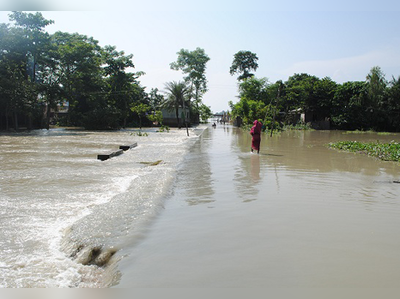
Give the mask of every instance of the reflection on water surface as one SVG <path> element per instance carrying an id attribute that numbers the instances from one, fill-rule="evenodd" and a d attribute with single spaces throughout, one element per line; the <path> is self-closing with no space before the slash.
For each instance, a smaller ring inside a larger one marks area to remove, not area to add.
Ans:
<path id="1" fill-rule="evenodd" d="M 359 287 L 397 287 L 400 276 L 400 230 L 400 185 L 391 182 L 400 178 L 400 165 L 392 162 L 383 162 L 367 156 L 341 152 L 327 148 L 325 144 L 340 140 L 351 140 L 388 142 L 394 139 L 399 139 L 399 135 L 357 134 L 344 134 L 332 131 L 290 131 L 271 137 L 263 134 L 260 155 L 250 153 L 251 135 L 236 128 L 220 125 L 215 129 L 206 131 L 188 155 L 178 176 L 174 194 L 146 240 L 135 249 L 133 261 L 127 260 L 120 286 L 157 287 Z M 129 267 L 129 263 L 134 261 L 135 267 Z"/>

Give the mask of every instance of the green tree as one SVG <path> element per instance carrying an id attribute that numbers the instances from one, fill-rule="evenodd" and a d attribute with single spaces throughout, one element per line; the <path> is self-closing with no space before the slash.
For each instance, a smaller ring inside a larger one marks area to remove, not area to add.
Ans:
<path id="1" fill-rule="evenodd" d="M 141 103 L 137 103 L 130 107 L 131 111 L 136 113 L 138 115 L 139 119 L 139 124 L 140 130 L 142 127 L 142 116 L 147 112 L 151 109 L 150 108 L 148 105 Z"/>
<path id="2" fill-rule="evenodd" d="M 161 94 L 157 92 L 159 92 L 157 88 L 152 88 L 149 94 L 148 93 L 148 98 L 149 104 L 154 111 L 155 111 L 161 108 L 161 106 L 164 101 L 164 96 Z"/>
<path id="3" fill-rule="evenodd" d="M 258 58 L 255 53 L 253 53 L 249 51 L 240 51 L 235 54 L 234 53 L 234 58 L 232 64 L 230 68 L 230 73 L 231 75 L 238 74 L 242 74 L 238 77 L 238 81 L 241 81 L 254 76 L 255 75 L 250 72 L 252 71 L 256 71 L 258 67 Z"/>
<path id="4" fill-rule="evenodd" d="M 333 100 L 337 84 L 329 77 L 325 77 L 325 78 L 314 81 L 313 87 L 313 91 L 311 101 L 307 100 L 306 103 L 306 107 L 310 110 L 318 113 L 322 117 L 326 118 L 330 117 Z"/>
<path id="5" fill-rule="evenodd" d="M 314 111 L 316 106 L 314 96 L 314 85 L 318 80 L 318 78 L 305 73 L 300 74 L 295 74 L 288 79 L 285 83 L 286 88 L 286 93 L 285 102 L 286 112 L 289 112 L 290 110 L 301 109 L 304 111 Z"/>
<path id="6" fill-rule="evenodd" d="M 210 59 L 203 49 L 198 47 L 193 51 L 182 49 L 177 53 L 178 55 L 177 61 L 170 64 L 171 69 L 177 70 L 181 70 L 185 75 L 184 79 L 187 83 L 191 85 L 191 89 L 195 88 L 194 89 L 194 93 L 195 105 L 197 107 L 200 105 L 202 96 L 207 90 L 207 81 L 205 73 L 206 69 L 206 64 Z M 189 98 L 188 104 L 190 109 L 191 102 Z"/>
<path id="7" fill-rule="evenodd" d="M 202 103 L 199 107 L 199 109 L 200 119 L 204 122 L 205 122 L 210 118 L 211 118 L 213 114 L 210 107 Z"/>
<path id="8" fill-rule="evenodd" d="M 123 121 L 122 127 L 125 128 L 127 124 L 127 119 L 132 105 L 135 98 L 135 93 L 132 89 L 132 84 L 137 84 L 136 80 L 138 77 L 133 73 L 126 71 L 130 68 L 135 68 L 132 60 L 133 54 L 125 55 L 124 51 L 117 52 L 115 46 L 105 46 L 103 50 L 103 60 L 105 64 L 104 69 L 104 74 L 105 74 L 109 100 L 110 105 L 116 107 L 120 112 Z"/>
<path id="9" fill-rule="evenodd" d="M 232 116 L 241 118 L 244 124 L 251 124 L 255 119 L 264 120 L 267 111 L 267 107 L 271 102 L 270 84 L 267 78 L 261 78 L 251 77 L 239 83 L 239 102 L 231 106 L 232 108 Z M 277 95 L 273 95 L 274 98 Z"/>
<path id="10" fill-rule="evenodd" d="M 153 111 L 152 113 L 147 115 L 147 118 L 156 125 L 160 125 L 161 127 L 163 126 L 162 121 L 163 123 L 163 118 L 162 111 L 158 110 L 157 111 Z"/>
<path id="11" fill-rule="evenodd" d="M 49 34 L 46 32 L 44 32 L 44 28 L 49 25 L 55 22 L 51 20 L 46 20 L 40 12 L 35 13 L 37 14 L 18 12 L 12 12 L 9 16 L 10 20 L 15 22 L 16 27 L 22 28 L 26 42 L 26 47 L 24 53 L 26 50 L 27 63 L 27 67 L 30 77 L 31 81 L 35 82 L 36 76 L 36 66 L 42 62 L 41 59 L 43 56 L 44 52 L 48 50 L 49 40 Z"/>
<path id="12" fill-rule="evenodd" d="M 347 82 L 336 86 L 335 94 L 334 94 L 331 112 L 331 119 L 333 123 L 337 128 L 342 129 L 354 130 L 355 129 L 365 129 L 368 125 L 367 119 L 365 117 L 366 110 L 365 109 L 365 104 L 367 100 L 367 91 L 365 82 L 359 81 Z"/>
<path id="13" fill-rule="evenodd" d="M 384 74 L 379 66 L 375 66 L 371 68 L 370 72 L 367 76 L 366 78 L 368 94 L 369 98 L 371 102 L 371 105 L 376 106 L 380 106 L 378 105 L 382 102 L 387 85 L 387 82 L 385 78 L 385 74 Z"/>
<path id="14" fill-rule="evenodd" d="M 242 98 L 246 98 L 248 100 L 261 101 L 267 104 L 269 96 L 268 93 L 268 88 L 270 84 L 267 78 L 260 78 L 252 77 L 239 83 L 239 96 L 242 100 Z"/>
<path id="15" fill-rule="evenodd" d="M 108 108 L 104 95 L 106 88 L 103 78 L 102 61 L 102 50 L 97 41 L 90 37 L 76 33 L 73 34 L 61 32 L 57 32 L 52 35 L 52 40 L 57 47 L 59 58 L 57 71 L 60 77 L 60 83 L 63 87 L 65 92 L 66 98 L 69 103 L 69 116 L 70 124 L 77 125 L 86 125 L 93 121 L 96 116 L 103 117 L 105 112 L 103 108 Z M 91 117 L 87 118 L 89 112 L 92 113 Z M 96 121 L 100 124 L 100 119 Z M 115 109 L 110 107 L 110 110 Z"/>
<path id="16" fill-rule="evenodd" d="M 57 74 L 57 66 L 54 60 L 52 61 L 49 57 L 49 62 L 45 65 L 41 66 L 42 70 L 42 74 L 40 90 L 41 99 L 45 105 L 46 109 L 46 113 L 45 126 L 48 131 L 50 124 L 51 108 L 53 111 L 57 111 L 58 108 L 58 104 L 62 102 L 64 91 L 60 83 L 60 78 Z"/>
<path id="17" fill-rule="evenodd" d="M 179 82 L 173 81 L 165 83 L 166 94 L 167 96 L 163 104 L 163 107 L 170 110 L 175 110 L 178 128 L 180 126 L 179 111 L 179 107 L 185 108 L 185 102 L 187 102 L 190 94 L 190 89 L 186 82 Z"/>
<path id="18" fill-rule="evenodd" d="M 14 22 L 14 26 L 10 28 L 6 25 L 2 24 L 1 29 L 1 41 L 0 45 L 2 54 L 1 61 L 3 68 L 2 76 L 3 92 L 7 90 L 5 95 L 6 109 L 6 122 L 8 127 L 8 116 L 10 112 L 13 114 L 15 129 L 18 129 L 18 115 L 24 116 L 28 118 L 28 128 L 32 128 L 32 121 L 35 116 L 41 117 L 39 98 L 39 94 L 46 86 L 43 69 L 47 62 L 50 42 L 48 34 L 43 29 L 54 21 L 44 19 L 41 13 L 31 14 L 33 13 L 14 12 L 9 15 L 10 20 Z"/>
<path id="19" fill-rule="evenodd" d="M 366 82 L 368 95 L 368 100 L 365 117 L 368 117 L 370 123 L 370 127 L 374 129 L 378 129 L 382 128 L 387 119 L 385 113 L 386 93 L 387 84 L 388 84 L 382 71 L 380 67 L 374 65 L 370 71 L 366 78 Z"/>
<path id="20" fill-rule="evenodd" d="M 387 115 L 388 121 L 390 125 L 390 129 L 394 131 L 400 131 L 400 75 L 398 78 L 392 77 L 392 79 L 389 84 L 388 96 L 387 103 L 388 108 L 387 111 Z"/>
<path id="21" fill-rule="evenodd" d="M 22 100 L 25 93 L 22 88 L 24 83 L 26 80 L 26 65 L 22 29 L 11 28 L 5 24 L 1 24 L 0 29 L 0 99 L 2 106 L 0 110 L 4 116 L 6 129 L 9 129 L 9 119 L 13 117 L 14 128 L 18 130 L 18 112 L 21 111 L 24 104 Z"/>
<path id="22" fill-rule="evenodd" d="M 249 99 L 243 98 L 236 104 L 230 104 L 232 112 L 232 115 L 234 118 L 239 117 L 241 118 L 244 124 L 252 124 L 256 120 L 264 120 L 267 110 L 267 106 L 261 101 L 247 100 Z"/>

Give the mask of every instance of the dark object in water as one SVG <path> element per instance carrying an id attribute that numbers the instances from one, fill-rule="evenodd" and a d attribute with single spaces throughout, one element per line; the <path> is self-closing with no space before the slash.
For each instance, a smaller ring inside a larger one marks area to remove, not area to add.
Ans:
<path id="1" fill-rule="evenodd" d="M 135 147 L 137 146 L 137 142 L 134 143 L 129 145 L 120 145 L 118 150 L 114 152 L 112 152 L 108 154 L 101 154 L 97 155 L 97 159 L 101 160 L 102 161 L 108 160 L 110 158 L 120 155 L 125 151 Z"/>
<path id="2" fill-rule="evenodd" d="M 137 146 L 137 143 L 136 142 L 130 145 L 122 145 L 118 148 L 121 149 L 124 151 L 128 150 Z"/>
<path id="3" fill-rule="evenodd" d="M 96 246 L 92 247 L 88 246 L 86 247 L 82 246 L 77 250 L 79 250 L 76 254 L 75 261 L 83 265 L 95 265 L 99 267 L 102 267 L 107 265 L 112 257 L 116 252 L 116 250 L 112 248 L 106 249 L 104 249 L 100 246 Z"/>
<path id="4" fill-rule="evenodd" d="M 102 161 L 104 161 L 108 159 L 122 154 L 124 150 L 121 149 L 114 152 L 109 153 L 111 154 L 101 154 L 97 156 L 97 160 L 98 159 Z"/>
<path id="5" fill-rule="evenodd" d="M 394 180 L 393 183 L 399 183 L 400 185 L 400 180 Z"/>

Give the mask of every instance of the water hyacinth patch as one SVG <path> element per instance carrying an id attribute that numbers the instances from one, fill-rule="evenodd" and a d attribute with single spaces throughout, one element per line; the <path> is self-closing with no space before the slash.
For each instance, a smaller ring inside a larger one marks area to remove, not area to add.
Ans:
<path id="1" fill-rule="evenodd" d="M 382 160 L 387 161 L 393 161 L 400 162 L 400 142 L 391 141 L 390 143 L 381 143 L 378 141 L 376 142 L 364 143 L 356 141 L 342 141 L 340 142 L 329 143 L 328 147 L 341 150 L 358 153 L 366 154 L 370 156 L 376 157 Z"/>

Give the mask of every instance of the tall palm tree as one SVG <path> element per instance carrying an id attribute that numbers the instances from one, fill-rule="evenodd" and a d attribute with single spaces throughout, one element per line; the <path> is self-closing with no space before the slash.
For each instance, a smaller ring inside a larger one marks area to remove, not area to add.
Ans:
<path id="1" fill-rule="evenodd" d="M 185 102 L 190 94 L 191 90 L 189 86 L 188 86 L 186 82 L 181 82 L 171 81 L 173 82 L 169 82 L 165 83 L 165 88 L 167 96 L 162 106 L 167 109 L 171 110 L 175 109 L 178 127 L 180 127 L 179 112 L 179 107 L 184 107 L 185 103 Z"/>

